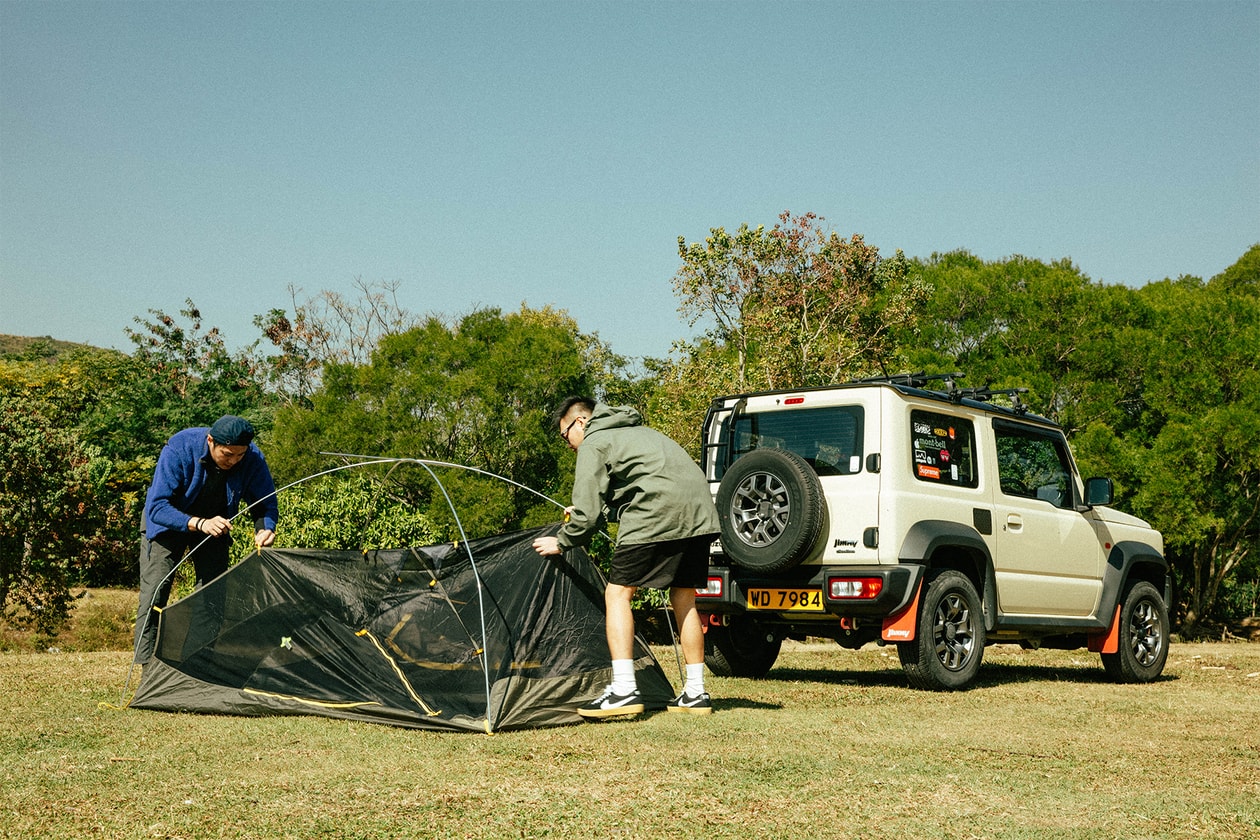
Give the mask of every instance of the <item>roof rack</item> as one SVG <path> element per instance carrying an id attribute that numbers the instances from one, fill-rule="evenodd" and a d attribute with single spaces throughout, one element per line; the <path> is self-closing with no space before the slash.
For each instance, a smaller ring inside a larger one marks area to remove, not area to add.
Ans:
<path id="1" fill-rule="evenodd" d="M 928 384 L 933 381 L 943 381 L 946 393 L 952 394 L 956 389 L 955 380 L 965 377 L 962 372 L 944 373 L 928 373 L 922 371 L 918 372 L 869 377 L 856 380 L 861 383 L 885 383 L 921 389 L 926 389 Z"/>
<path id="2" fill-rule="evenodd" d="M 981 402 L 986 402 L 995 396 L 1007 396 L 1011 402 L 1011 409 L 1016 413 L 1021 415 L 1027 413 L 1029 407 L 1020 399 L 1019 395 L 1028 392 L 1028 388 L 1003 388 L 995 389 L 987 386 L 983 388 L 975 388 L 961 389 L 951 394 L 951 398 L 956 402 L 964 398 L 970 399 Z"/>
<path id="3" fill-rule="evenodd" d="M 986 402 L 997 396 L 1007 396 L 1011 402 L 1011 410 L 1018 414 L 1026 414 L 1030 408 L 1018 396 L 1028 392 L 1028 388 L 992 388 L 988 382 L 984 387 L 958 388 L 957 381 L 965 376 L 963 372 L 931 373 L 919 372 L 861 378 L 855 381 L 861 383 L 884 383 L 925 390 L 931 390 L 944 395 L 957 404 L 963 399 Z M 938 389 L 927 387 L 933 381 L 940 381 L 944 386 Z"/>

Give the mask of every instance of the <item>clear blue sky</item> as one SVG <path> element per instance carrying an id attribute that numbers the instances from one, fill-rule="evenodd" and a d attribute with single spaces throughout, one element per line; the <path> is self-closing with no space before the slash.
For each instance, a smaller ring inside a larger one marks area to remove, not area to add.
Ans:
<path id="1" fill-rule="evenodd" d="M 190 296 L 236 346 L 255 339 L 252 316 L 289 304 L 288 287 L 352 293 L 354 281 L 401 284 L 401 303 L 413 312 L 453 318 L 479 306 L 562 308 L 626 356 L 666 355 L 672 340 L 692 336 L 672 291 L 679 235 L 699 242 L 713 226 L 771 225 L 782 210 L 819 213 L 841 235 L 860 233 L 883 252 L 922 256 L 962 248 L 990 260 L 1017 254 L 1048 260 L 1069 258 L 1094 280 L 1135 285 L 1177 275 L 1214 276 L 1260 239 L 1260 1 L 931 3 L 43 2 L 0 0 L 0 334 L 43 335 L 130 350 L 124 329 L 153 308 L 176 313 Z"/>

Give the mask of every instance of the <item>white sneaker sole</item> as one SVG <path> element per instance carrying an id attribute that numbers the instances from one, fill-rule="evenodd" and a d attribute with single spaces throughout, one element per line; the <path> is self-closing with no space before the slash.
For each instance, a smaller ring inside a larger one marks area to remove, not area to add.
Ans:
<path id="1" fill-rule="evenodd" d="M 611 717 L 636 715 L 642 713 L 645 709 L 644 703 L 633 703 L 617 707 L 604 709 L 578 709 L 577 711 L 580 716 L 591 719 L 601 719 Z"/>

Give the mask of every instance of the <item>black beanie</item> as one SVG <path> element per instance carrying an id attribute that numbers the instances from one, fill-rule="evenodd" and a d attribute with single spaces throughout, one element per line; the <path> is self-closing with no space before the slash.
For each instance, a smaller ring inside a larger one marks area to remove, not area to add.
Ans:
<path id="1" fill-rule="evenodd" d="M 244 446 L 250 444 L 255 434 L 253 427 L 248 421 L 240 417 L 229 415 L 225 415 L 215 422 L 209 432 L 214 441 L 220 445 L 233 446 Z"/>

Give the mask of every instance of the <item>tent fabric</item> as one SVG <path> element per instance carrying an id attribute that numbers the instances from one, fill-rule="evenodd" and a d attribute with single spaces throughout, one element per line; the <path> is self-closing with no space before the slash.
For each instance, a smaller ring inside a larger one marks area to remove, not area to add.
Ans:
<path id="1" fill-rule="evenodd" d="M 540 558 L 531 547 L 536 536 L 556 533 L 555 526 L 453 544 L 362 552 L 307 549 L 263 549 L 160 613 L 156 657 L 146 664 L 130 706 L 141 709 L 244 715 L 311 714 L 425 729 L 493 731 L 578 723 L 577 706 L 599 693 L 612 678 L 604 628 L 603 576 L 585 553 L 575 549 L 558 558 Z M 635 647 L 636 676 L 648 708 L 663 708 L 673 694 L 668 678 L 641 636 Z"/>

